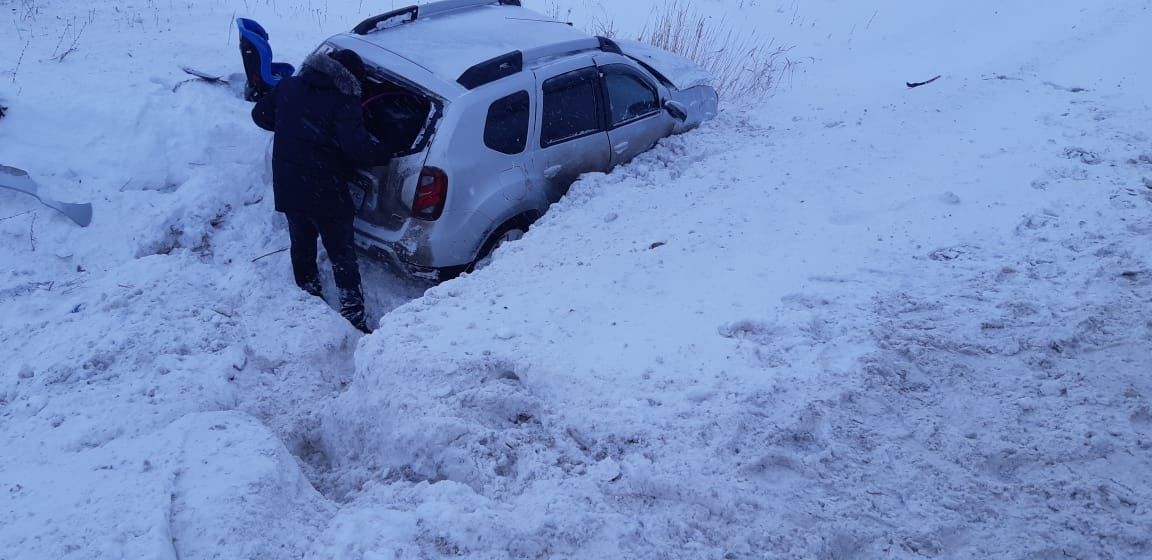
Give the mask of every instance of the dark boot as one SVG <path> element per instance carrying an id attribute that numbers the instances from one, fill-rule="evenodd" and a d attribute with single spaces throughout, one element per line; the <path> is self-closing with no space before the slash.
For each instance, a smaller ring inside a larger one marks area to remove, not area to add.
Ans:
<path id="1" fill-rule="evenodd" d="M 341 306 L 340 313 L 344 317 L 357 329 L 369 335 L 373 331 L 368 325 L 366 311 L 364 306 L 363 297 L 359 289 L 340 289 L 340 302 Z"/>
<path id="2" fill-rule="evenodd" d="M 304 282 L 305 283 L 298 284 L 300 288 L 309 294 L 323 299 L 323 289 L 319 278 L 313 278 Z"/>

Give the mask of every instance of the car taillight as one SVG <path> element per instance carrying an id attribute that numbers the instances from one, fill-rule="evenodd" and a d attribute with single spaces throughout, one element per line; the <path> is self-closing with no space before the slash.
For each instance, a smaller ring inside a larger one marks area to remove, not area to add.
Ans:
<path id="1" fill-rule="evenodd" d="M 444 171 L 435 167 L 426 166 L 421 171 L 413 205 L 413 215 L 418 218 L 431 221 L 437 220 L 442 214 L 447 197 L 448 179 Z"/>

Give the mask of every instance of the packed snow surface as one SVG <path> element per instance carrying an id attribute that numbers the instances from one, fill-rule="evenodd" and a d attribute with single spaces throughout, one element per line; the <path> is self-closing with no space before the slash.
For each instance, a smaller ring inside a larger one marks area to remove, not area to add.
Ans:
<path id="1" fill-rule="evenodd" d="M 20 193 L 0 192 L 0 558 L 815 558 L 1152 558 L 1152 82 L 1147 45 L 1152 9 L 1145 0 L 956 3 L 715 0 L 691 4 L 743 30 L 777 38 L 798 65 L 765 100 L 725 99 L 721 116 L 697 130 L 671 139 L 611 174 L 586 176 L 521 240 L 501 248 L 487 269 L 438 286 L 419 285 L 366 262 L 365 282 L 379 330 L 362 338 L 333 309 L 292 285 L 284 221 L 273 209 L 263 160 L 269 136 L 248 122 L 233 18 L 254 17 L 269 29 L 276 59 L 298 63 L 316 44 L 386 6 L 316 1 L 1 0 L 0 163 L 28 170 L 52 199 L 94 203 L 95 221 L 85 230 Z M 652 2 L 526 2 L 584 29 L 640 35 Z M 225 76 L 231 86 L 189 81 L 181 65 Z"/>

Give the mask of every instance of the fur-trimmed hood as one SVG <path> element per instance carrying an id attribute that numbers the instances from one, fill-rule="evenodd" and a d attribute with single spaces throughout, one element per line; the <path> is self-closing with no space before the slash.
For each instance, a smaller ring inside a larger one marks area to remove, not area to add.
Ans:
<path id="1" fill-rule="evenodd" d="M 309 56 L 302 65 L 305 71 L 310 70 L 328 77 L 336 88 L 343 93 L 360 97 L 362 90 L 361 84 L 353 74 L 339 62 L 325 54 L 316 53 Z"/>

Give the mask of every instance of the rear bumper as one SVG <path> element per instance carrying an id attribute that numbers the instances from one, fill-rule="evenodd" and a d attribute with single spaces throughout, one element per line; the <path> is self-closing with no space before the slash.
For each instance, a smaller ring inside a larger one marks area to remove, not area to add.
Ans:
<path id="1" fill-rule="evenodd" d="M 392 269 L 399 274 L 427 280 L 436 281 L 440 276 L 439 269 L 421 266 L 403 260 L 389 244 L 376 241 L 369 235 L 357 229 L 355 239 L 355 245 L 358 252 L 371 260 L 379 262 Z"/>
<path id="2" fill-rule="evenodd" d="M 446 214 L 434 222 L 413 219 L 409 219 L 399 228 L 395 230 L 379 227 L 362 219 L 357 219 L 354 225 L 356 246 L 363 253 L 374 259 L 384 261 L 413 276 L 425 278 L 449 271 L 457 271 L 467 267 L 474 258 L 485 236 L 485 229 L 492 221 L 480 213 L 474 212 L 463 216 L 458 214 Z"/>

